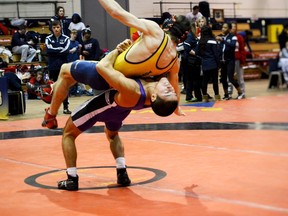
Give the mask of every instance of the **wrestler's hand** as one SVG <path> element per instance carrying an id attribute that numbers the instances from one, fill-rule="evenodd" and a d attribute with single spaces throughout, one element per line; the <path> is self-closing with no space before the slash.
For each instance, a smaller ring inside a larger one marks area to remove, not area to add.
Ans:
<path id="1" fill-rule="evenodd" d="M 181 116 L 186 116 L 186 115 L 182 110 L 180 106 L 178 106 L 174 112 L 176 115 Z"/>
<path id="2" fill-rule="evenodd" d="M 127 48 L 131 46 L 132 42 L 130 39 L 127 39 L 117 45 L 116 48 L 117 49 L 119 54 L 126 50 Z"/>
<path id="3" fill-rule="evenodd" d="M 52 94 L 53 93 L 54 83 L 51 83 L 50 86 L 51 89 L 50 94 Z"/>

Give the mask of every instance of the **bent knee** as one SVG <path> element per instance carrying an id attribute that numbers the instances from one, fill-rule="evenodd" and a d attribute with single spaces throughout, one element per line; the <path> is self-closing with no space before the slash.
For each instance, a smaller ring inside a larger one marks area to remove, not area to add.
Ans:
<path id="1" fill-rule="evenodd" d="M 60 71 L 59 77 L 66 79 L 72 79 L 70 78 L 74 79 L 73 78 L 71 74 L 70 67 L 71 69 L 71 63 L 66 63 L 62 65 Z"/>

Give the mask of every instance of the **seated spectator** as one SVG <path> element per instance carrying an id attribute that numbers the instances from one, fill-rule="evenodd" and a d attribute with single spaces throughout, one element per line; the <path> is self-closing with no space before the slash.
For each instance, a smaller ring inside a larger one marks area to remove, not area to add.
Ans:
<path id="1" fill-rule="evenodd" d="M 25 25 L 18 27 L 18 31 L 13 34 L 12 39 L 11 45 L 12 47 L 12 52 L 15 54 L 21 54 L 21 57 L 20 62 L 32 62 L 36 54 L 36 49 L 34 49 L 31 45 L 30 46 L 31 42 L 27 41 L 26 34 L 26 27 Z"/>
<path id="2" fill-rule="evenodd" d="M 40 71 L 39 70 L 36 74 L 36 76 L 33 76 L 26 85 L 27 86 L 28 98 L 29 99 L 42 99 L 43 95 L 47 94 L 46 93 L 50 94 L 52 89 L 51 85 L 53 84 L 53 81 L 50 80 L 46 81 L 44 80 L 43 73 Z"/>
<path id="3" fill-rule="evenodd" d="M 8 81 L 8 89 L 12 91 L 23 91 L 21 83 L 21 81 L 18 77 L 14 72 L 5 72 L 4 75 L 4 77 L 7 77 Z"/>
<path id="4" fill-rule="evenodd" d="M 13 62 L 13 56 L 10 50 L 3 46 L 0 46 L 0 54 L 5 56 L 6 57 L 6 61 L 8 60 L 10 61 L 6 63 Z"/>
<path id="5" fill-rule="evenodd" d="M 287 85 L 288 88 L 288 40 L 285 44 L 285 45 L 284 49 L 283 47 L 280 53 L 279 66 L 281 69 L 283 73 L 284 79 Z"/>

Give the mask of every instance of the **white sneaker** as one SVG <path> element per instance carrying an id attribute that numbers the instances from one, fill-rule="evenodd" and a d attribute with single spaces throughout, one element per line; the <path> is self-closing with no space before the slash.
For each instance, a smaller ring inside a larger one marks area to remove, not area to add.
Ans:
<path id="1" fill-rule="evenodd" d="M 241 93 L 240 95 L 239 93 L 237 99 L 244 99 L 245 97 L 245 93 Z"/>

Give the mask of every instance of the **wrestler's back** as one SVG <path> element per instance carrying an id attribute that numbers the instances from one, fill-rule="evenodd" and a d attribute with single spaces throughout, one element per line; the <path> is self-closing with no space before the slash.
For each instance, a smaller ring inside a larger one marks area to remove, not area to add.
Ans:
<path id="1" fill-rule="evenodd" d="M 176 46 L 171 40 L 167 34 L 164 34 L 160 37 L 156 38 L 152 38 L 148 36 L 143 36 L 133 43 L 132 46 L 120 54 L 117 58 L 114 64 L 114 68 L 119 71 L 123 73 L 126 77 L 142 77 L 155 76 L 163 74 L 169 71 L 174 64 L 177 59 L 177 55 Z"/>

